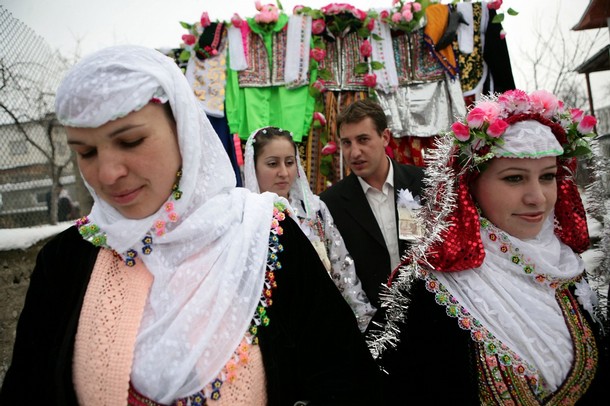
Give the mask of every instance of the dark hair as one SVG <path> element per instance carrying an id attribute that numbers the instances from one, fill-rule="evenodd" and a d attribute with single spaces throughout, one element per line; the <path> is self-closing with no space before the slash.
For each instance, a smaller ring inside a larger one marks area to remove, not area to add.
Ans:
<path id="1" fill-rule="evenodd" d="M 276 127 L 264 127 L 257 131 L 254 137 L 255 138 L 253 143 L 254 159 L 256 165 L 256 160 L 259 154 L 266 145 L 272 140 L 276 139 L 283 138 L 287 140 L 292 144 L 295 149 L 295 155 L 297 151 L 297 147 L 292 137 L 292 133 L 286 130 L 281 129 Z"/>
<path id="2" fill-rule="evenodd" d="M 368 117 L 370 117 L 378 133 L 381 134 L 387 127 L 387 118 L 383 110 L 379 104 L 371 99 L 364 99 L 362 100 L 356 101 L 349 105 L 342 111 L 339 114 L 337 118 L 337 129 L 340 136 L 340 129 L 343 124 L 350 124 L 357 123 Z"/>

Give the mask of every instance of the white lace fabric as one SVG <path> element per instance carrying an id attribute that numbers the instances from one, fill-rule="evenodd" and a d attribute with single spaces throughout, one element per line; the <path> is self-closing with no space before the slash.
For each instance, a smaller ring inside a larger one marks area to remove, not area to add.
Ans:
<path id="1" fill-rule="evenodd" d="M 274 194 L 259 195 L 235 187 L 235 178 L 230 162 L 218 137 L 184 76 L 173 60 L 154 50 L 137 46 L 115 46 L 97 52 L 83 59 L 65 77 L 57 92 L 56 109 L 59 120 L 65 125 L 79 127 L 97 127 L 141 108 L 154 97 L 168 98 L 177 124 L 178 139 L 183 162 L 180 186 L 182 197 L 174 202 L 178 220 L 161 236 L 154 235 L 151 255 L 138 254 L 137 260 L 142 260 L 154 278 L 138 333 L 131 379 L 135 388 L 144 395 L 160 403 L 168 403 L 199 391 L 215 378 L 232 355 L 250 324 L 263 289 L 269 234 L 274 202 L 278 200 Z M 105 202 L 87 185 L 94 199 L 90 220 L 106 233 L 108 246 L 121 254 L 132 248 L 140 252 L 140 242 L 164 211 L 162 206 L 157 213 L 143 219 L 127 219 Z"/>
<path id="2" fill-rule="evenodd" d="M 536 367 L 549 386 L 549 390 L 555 390 L 562 384 L 572 365 L 573 357 L 573 348 L 570 333 L 555 295 L 555 287 L 537 281 L 536 276 L 543 275 L 548 280 L 567 282 L 584 273 L 584 263 L 580 257 L 558 239 L 553 230 L 552 214 L 541 232 L 535 239 L 524 241 L 511 236 L 492 226 L 489 232 L 481 229 L 482 240 L 486 251 L 485 260 L 481 267 L 459 272 L 445 272 L 431 271 L 434 275 L 472 316 L 479 321 L 497 338 L 522 358 Z M 494 242 L 487 237 L 492 231 L 504 242 L 508 242 L 535 265 L 535 271 L 530 274 L 524 272 L 523 265 L 512 262 L 509 255 L 500 251 L 500 243 Z"/>

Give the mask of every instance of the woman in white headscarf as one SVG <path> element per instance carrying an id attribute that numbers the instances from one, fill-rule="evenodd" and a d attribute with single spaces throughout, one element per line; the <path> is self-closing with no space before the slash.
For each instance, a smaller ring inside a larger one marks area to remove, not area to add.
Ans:
<path id="1" fill-rule="evenodd" d="M 80 61 L 66 76 L 57 91 L 56 110 L 59 121 L 66 126 L 69 146 L 77 153 L 79 169 L 95 201 L 91 213 L 47 244 L 39 255 L 17 331 L 12 364 L 7 373 L 0 395 L 1 404 L 22 401 L 30 393 L 45 404 L 148 404 L 204 404 L 209 400 L 228 405 L 286 405 L 301 401 L 322 404 L 369 403 L 373 394 L 362 394 L 361 387 L 376 380 L 376 369 L 349 309 L 325 273 L 315 253 L 290 216 L 287 202 L 272 194 L 256 194 L 236 187 L 229 159 L 181 71 L 172 60 L 154 50 L 133 46 L 118 46 L 101 50 Z"/>
<path id="2" fill-rule="evenodd" d="M 366 296 L 356 272 L 354 263 L 326 205 L 311 190 L 290 132 L 274 127 L 265 127 L 253 132 L 246 143 L 244 168 L 245 187 L 256 193 L 265 192 L 273 192 L 289 200 L 292 211 L 298 219 L 301 228 L 312 244 L 333 281 L 355 314 L 360 328 L 364 332 L 375 313 L 375 309 Z"/>
<path id="3" fill-rule="evenodd" d="M 416 403 L 438 388 L 433 398 L 442 405 L 459 398 L 461 404 L 508 405 L 549 405 L 598 404 L 600 399 L 608 398 L 608 356 L 601 339 L 602 331 L 594 293 L 588 284 L 581 253 L 590 247 L 585 212 L 573 176 L 577 156 L 588 152 L 586 137 L 591 135 L 595 120 L 576 109 L 569 109 L 551 93 L 541 90 L 528 94 L 518 89 L 481 99 L 452 129 L 431 153 L 426 170 L 427 181 L 421 218 L 425 230 L 422 237 L 405 256 L 406 260 L 392 278 L 383 304 L 388 307 L 385 331 L 370 342 L 376 353 L 384 350 L 381 363 L 388 370 L 391 381 L 403 385 L 398 392 L 390 395 L 390 403 L 406 391 L 417 391 Z"/>

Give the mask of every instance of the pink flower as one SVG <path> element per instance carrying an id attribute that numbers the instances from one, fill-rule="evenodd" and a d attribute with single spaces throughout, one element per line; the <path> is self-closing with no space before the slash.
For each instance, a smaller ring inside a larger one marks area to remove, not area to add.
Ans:
<path id="1" fill-rule="evenodd" d="M 325 117 L 322 113 L 318 112 L 314 112 L 313 115 L 313 120 L 318 122 L 321 126 L 325 126 L 327 122 Z"/>
<path id="2" fill-rule="evenodd" d="M 467 116 L 467 121 L 470 128 L 481 128 L 485 122 L 490 123 L 494 121 L 499 117 L 501 109 L 499 104 L 494 102 L 480 102 Z"/>
<path id="3" fill-rule="evenodd" d="M 505 132 L 508 127 L 508 125 L 504 120 L 498 119 L 491 123 L 487 130 L 487 135 L 488 135 L 493 138 L 497 138 L 501 136 Z"/>
<path id="4" fill-rule="evenodd" d="M 584 111 L 580 109 L 576 108 L 571 108 L 570 111 L 571 117 L 573 122 L 579 123 L 582 119 L 584 116 Z"/>
<path id="5" fill-rule="evenodd" d="M 386 10 L 382 10 L 380 13 L 380 18 L 383 20 L 387 19 L 389 16 L 389 12 Z"/>
<path id="6" fill-rule="evenodd" d="M 367 25 L 367 29 L 370 31 L 373 31 L 375 25 L 375 21 L 374 19 L 370 19 Z"/>
<path id="7" fill-rule="evenodd" d="M 257 11 L 261 11 L 262 9 L 262 4 L 261 0 L 256 0 L 255 3 L 255 7 Z"/>
<path id="8" fill-rule="evenodd" d="M 319 79 L 318 79 L 311 85 L 320 92 L 324 92 L 326 90 L 325 85 L 323 80 Z"/>
<path id="9" fill-rule="evenodd" d="M 537 90 L 528 95 L 532 103 L 533 112 L 541 114 L 544 118 L 551 118 L 557 111 L 559 107 L 559 101 L 556 96 L 549 92 L 545 90 Z"/>
<path id="10" fill-rule="evenodd" d="M 362 57 L 367 58 L 371 56 L 372 52 L 372 48 L 371 44 L 368 40 L 364 40 L 361 44 L 359 49 L 362 56 Z"/>
<path id="11" fill-rule="evenodd" d="M 394 6 L 402 0 L 393 0 L 392 2 L 392 6 Z"/>
<path id="12" fill-rule="evenodd" d="M 469 127 L 464 124 L 463 123 L 458 121 L 452 124 L 451 128 L 455 136 L 459 141 L 463 141 L 464 142 L 469 140 L 470 138 L 470 131 Z"/>
<path id="13" fill-rule="evenodd" d="M 413 12 L 417 12 L 421 11 L 422 6 L 421 5 L 421 4 L 417 2 L 413 2 L 412 4 Z"/>
<path id="14" fill-rule="evenodd" d="M 324 19 L 320 18 L 321 19 L 316 19 L 312 21 L 312 32 L 314 35 L 318 35 L 322 33 L 325 29 L 326 28 Z"/>
<path id="15" fill-rule="evenodd" d="M 365 74 L 363 80 L 364 85 L 370 88 L 371 88 L 375 87 L 377 83 L 377 79 L 376 74 L 372 73 L 367 73 L 369 74 Z"/>
<path id="16" fill-rule="evenodd" d="M 203 28 L 210 26 L 211 22 L 209 16 L 207 12 L 203 12 L 200 19 L 200 23 Z"/>
<path id="17" fill-rule="evenodd" d="M 365 11 L 357 9 L 356 11 L 357 15 L 358 18 L 362 21 L 366 20 L 367 14 Z"/>
<path id="18" fill-rule="evenodd" d="M 525 92 L 521 90 L 516 89 L 514 90 L 510 90 L 505 92 L 498 97 L 498 102 L 503 109 L 508 113 L 512 114 L 525 113 L 529 110 L 530 105 L 530 101 L 529 96 Z"/>
<path id="19" fill-rule="evenodd" d="M 194 45 L 196 41 L 196 37 L 192 34 L 184 34 L 183 36 L 182 34 L 182 39 L 185 44 L 185 45 L 190 46 Z"/>
<path id="20" fill-rule="evenodd" d="M 506 34 L 505 30 L 502 29 L 500 32 L 499 37 L 500 35 L 500 39 L 504 40 L 506 36 Z"/>
<path id="21" fill-rule="evenodd" d="M 302 5 L 297 5 L 295 6 L 294 6 L 293 10 L 293 14 L 297 14 L 305 7 Z"/>
<path id="22" fill-rule="evenodd" d="M 487 4 L 488 9 L 498 10 L 502 5 L 503 1 L 504 0 L 495 0 L 488 3 Z"/>
<path id="23" fill-rule="evenodd" d="M 242 24 L 243 20 L 239 15 L 240 14 L 234 13 L 231 19 L 231 24 L 235 27 L 240 28 Z"/>
<path id="24" fill-rule="evenodd" d="M 406 10 L 402 12 L 402 15 L 405 20 L 405 21 L 409 22 L 413 20 L 413 15 L 411 11 L 410 10 Z"/>
<path id="25" fill-rule="evenodd" d="M 391 18 L 392 22 L 397 23 L 401 22 L 402 16 L 399 12 L 395 12 L 392 16 Z"/>
<path id="26" fill-rule="evenodd" d="M 592 132 L 597 123 L 597 122 L 596 118 L 590 115 L 585 115 L 579 123 L 577 127 L 578 132 L 582 134 L 588 134 Z"/>
<path id="27" fill-rule="evenodd" d="M 315 61 L 320 62 L 324 59 L 326 55 L 326 51 L 324 49 L 320 48 L 312 48 L 310 52 L 310 57 L 314 59 Z"/>
<path id="28" fill-rule="evenodd" d="M 324 155 L 330 155 L 336 152 L 337 150 L 337 146 L 335 142 L 333 141 L 329 141 L 321 150 L 321 154 Z"/>

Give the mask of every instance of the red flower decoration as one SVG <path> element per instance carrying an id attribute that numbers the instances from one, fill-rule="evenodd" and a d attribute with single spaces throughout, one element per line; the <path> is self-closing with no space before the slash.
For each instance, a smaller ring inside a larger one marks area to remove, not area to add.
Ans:
<path id="1" fill-rule="evenodd" d="M 337 150 L 337 146 L 335 142 L 333 141 L 329 141 L 321 150 L 321 154 L 324 155 L 329 155 L 334 154 Z"/>
<path id="2" fill-rule="evenodd" d="M 377 82 L 377 76 L 373 73 L 369 73 L 365 75 L 364 76 L 363 81 L 365 86 L 372 88 L 376 86 Z"/>
<path id="3" fill-rule="evenodd" d="M 188 46 L 190 46 L 194 45 L 196 41 L 196 37 L 192 34 L 186 34 L 182 35 L 182 37 L 183 42 Z"/>

